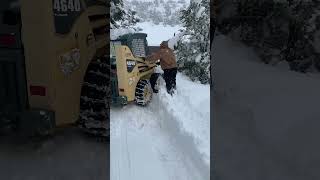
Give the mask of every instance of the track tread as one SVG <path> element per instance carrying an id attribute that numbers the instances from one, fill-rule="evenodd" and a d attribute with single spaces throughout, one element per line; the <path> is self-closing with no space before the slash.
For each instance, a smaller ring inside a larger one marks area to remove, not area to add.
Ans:
<path id="1" fill-rule="evenodd" d="M 108 139 L 110 134 L 109 129 L 109 110 L 110 106 L 109 102 L 110 98 L 110 65 L 107 63 L 108 61 L 107 57 L 101 57 L 96 59 L 88 65 L 87 73 L 86 73 L 82 87 L 80 102 L 80 115 L 78 123 L 79 127 L 89 134 L 95 136 L 99 139 Z"/>
<path id="2" fill-rule="evenodd" d="M 145 100 L 144 93 L 147 88 L 144 86 L 151 86 L 149 81 L 147 80 L 140 80 L 137 85 L 136 87 L 135 98 L 137 104 L 141 106 L 145 106 L 149 103 L 152 98 L 152 92 L 150 92 L 151 94 L 150 100 L 148 101 Z"/>

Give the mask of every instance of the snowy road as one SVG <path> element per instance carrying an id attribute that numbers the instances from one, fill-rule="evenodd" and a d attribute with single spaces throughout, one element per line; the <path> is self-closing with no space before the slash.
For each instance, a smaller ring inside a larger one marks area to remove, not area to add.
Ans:
<path id="1" fill-rule="evenodd" d="M 209 86 L 193 83 L 185 77 L 179 74 L 177 78 L 177 86 L 178 90 L 177 95 L 173 97 L 168 96 L 163 88 L 160 93 L 155 95 L 151 103 L 148 107 L 139 107 L 133 104 L 122 108 L 113 108 L 111 111 L 111 156 L 111 180 L 125 180 L 129 179 L 136 180 L 147 180 L 151 179 L 156 180 L 209 180 L 210 153 L 210 111 L 209 113 L 210 105 L 210 90 Z M 191 101 L 190 93 L 199 92 L 199 96 Z"/>
<path id="2" fill-rule="evenodd" d="M 110 177 L 109 164 L 109 143 L 99 142 L 95 138 L 87 136 L 76 128 L 67 128 L 63 129 L 57 130 L 54 137 L 43 141 L 32 141 L 18 137 L 4 137 L 0 136 L 0 180 L 73 180 L 106 180 Z"/>

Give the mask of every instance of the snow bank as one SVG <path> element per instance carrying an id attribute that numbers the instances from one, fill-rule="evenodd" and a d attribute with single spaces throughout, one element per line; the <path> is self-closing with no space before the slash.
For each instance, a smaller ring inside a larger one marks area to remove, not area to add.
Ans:
<path id="1" fill-rule="evenodd" d="M 245 167 L 268 176 L 262 176 L 266 179 L 287 179 L 287 177 L 293 177 L 290 179 L 310 179 L 310 177 L 320 177 L 320 173 L 317 168 L 311 168 L 320 162 L 319 128 L 320 124 L 320 93 L 319 77 L 312 74 L 304 74 L 293 72 L 283 68 L 269 66 L 262 63 L 253 50 L 239 43 L 231 41 L 229 38 L 220 35 L 216 37 L 213 46 L 213 57 L 215 64 L 215 87 L 216 92 L 215 103 L 217 119 L 215 126 L 218 131 L 215 131 L 217 139 L 215 139 L 215 151 L 218 164 L 223 165 L 228 169 L 228 172 L 223 172 L 222 166 L 219 173 L 223 174 L 227 177 L 248 177 L 245 179 L 262 179 L 258 174 L 251 174 L 243 170 L 243 158 L 246 162 Z M 227 173 L 231 171 L 235 173 L 232 175 Z"/>
<path id="2" fill-rule="evenodd" d="M 192 137 L 196 147 L 201 155 L 203 160 L 209 168 L 210 164 L 210 85 L 203 85 L 199 83 L 195 83 L 190 80 L 185 76 L 179 73 L 178 72 L 177 79 L 177 94 L 172 97 L 167 93 L 163 85 L 160 94 L 160 99 L 167 109 L 168 113 L 170 113 L 179 124 L 181 133 L 187 133 Z"/>

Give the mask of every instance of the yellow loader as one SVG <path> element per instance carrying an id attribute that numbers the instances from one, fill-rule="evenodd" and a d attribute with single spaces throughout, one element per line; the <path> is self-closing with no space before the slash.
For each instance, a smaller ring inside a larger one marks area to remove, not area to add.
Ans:
<path id="1" fill-rule="evenodd" d="M 109 78 L 110 69 L 108 57 L 109 45 L 108 39 L 109 35 L 109 9 L 106 1 L 100 0 L 5 0 L 1 2 L 0 13 L 0 131 L 4 134 L 13 132 L 31 135 L 44 135 L 52 133 L 55 128 L 78 124 L 86 131 L 101 136 L 109 136 L 109 107 L 110 95 Z"/>
<path id="2" fill-rule="evenodd" d="M 151 63 L 145 60 L 145 57 L 151 53 L 151 49 L 148 45 L 146 38 L 148 34 L 142 33 L 132 33 L 123 35 L 116 39 L 111 41 L 110 49 L 111 81 L 111 97 L 113 105 L 125 105 L 129 103 L 134 102 L 138 105 L 142 106 L 146 106 L 151 102 L 153 94 L 159 92 L 160 73 L 156 73 L 155 69 L 158 63 Z"/>

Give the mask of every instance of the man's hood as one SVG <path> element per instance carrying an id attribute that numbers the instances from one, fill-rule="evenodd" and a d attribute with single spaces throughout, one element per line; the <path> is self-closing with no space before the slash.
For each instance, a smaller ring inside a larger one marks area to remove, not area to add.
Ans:
<path id="1" fill-rule="evenodd" d="M 168 43 L 168 41 L 162 41 L 161 45 L 160 43 L 160 48 L 169 48 Z"/>

